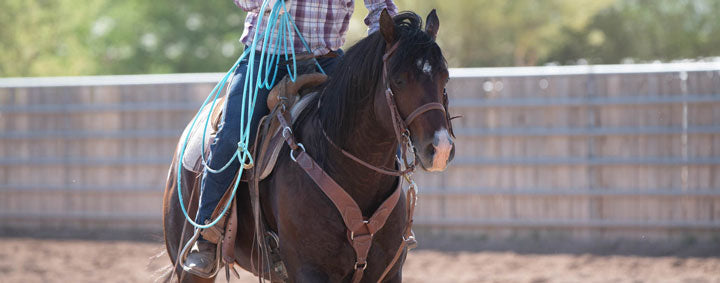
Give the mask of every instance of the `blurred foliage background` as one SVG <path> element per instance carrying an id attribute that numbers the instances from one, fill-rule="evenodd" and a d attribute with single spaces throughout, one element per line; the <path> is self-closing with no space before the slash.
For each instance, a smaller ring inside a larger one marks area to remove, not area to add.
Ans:
<path id="1" fill-rule="evenodd" d="M 716 0 L 498 0 L 427 0 L 421 1 L 395 0 L 400 10 L 412 10 L 424 16 L 433 8 L 437 9 L 441 23 L 438 41 L 452 67 L 520 66 L 554 64 L 604 64 L 692 59 L 720 56 L 720 1 Z M 197 72 L 224 72 L 241 53 L 242 47 L 238 40 L 242 32 L 245 14 L 229 0 L 198 1 L 140 0 L 2 0 L 0 4 L 0 77 Z M 357 1 L 346 45 L 350 45 L 367 34 L 362 19 L 367 13 L 362 0 Z"/>

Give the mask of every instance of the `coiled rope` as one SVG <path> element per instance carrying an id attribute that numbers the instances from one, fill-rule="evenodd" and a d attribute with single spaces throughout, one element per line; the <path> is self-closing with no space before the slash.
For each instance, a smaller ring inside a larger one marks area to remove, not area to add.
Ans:
<path id="1" fill-rule="evenodd" d="M 286 65 L 288 75 L 293 83 L 297 77 L 297 66 L 295 52 L 294 39 L 292 34 L 293 30 L 308 52 L 312 52 L 290 15 L 284 2 L 280 0 L 273 5 L 263 36 L 263 43 L 259 58 L 258 71 L 254 70 L 259 34 L 259 29 L 255 30 L 251 46 L 247 48 L 224 76 L 213 89 L 205 100 L 193 119 L 189 129 L 193 129 L 201 112 L 208 103 L 212 96 L 212 103 L 204 127 L 201 148 L 202 164 L 207 173 L 219 174 L 228 168 L 236 158 L 240 163 L 239 172 L 232 189 L 231 200 L 235 197 L 240 180 L 244 170 L 254 167 L 254 161 L 248 149 L 251 118 L 254 112 L 258 91 L 262 88 L 270 90 L 275 83 L 279 62 L 282 55 L 287 62 L 292 56 L 292 69 Z M 227 81 L 235 71 L 242 60 L 247 57 L 248 61 L 243 88 L 243 97 L 241 111 L 241 122 L 240 139 L 237 150 L 225 165 L 218 169 L 213 169 L 208 166 L 204 155 L 206 135 L 211 115 L 216 104 L 221 89 L 225 87 Z M 182 211 L 187 221 L 197 228 L 204 229 L 214 226 L 228 210 L 232 202 L 227 202 L 221 213 L 208 224 L 198 224 L 189 216 L 183 200 L 181 175 L 182 162 L 190 135 L 189 130 L 181 148 L 177 171 L 177 192 Z M 264 0 L 258 14 L 258 27 L 262 23 L 264 12 L 270 0 Z M 277 34 L 273 50 L 268 47 L 273 33 Z M 316 59 L 315 63 L 321 73 L 325 73 Z M 256 76 L 255 85 L 250 84 L 252 76 Z"/>

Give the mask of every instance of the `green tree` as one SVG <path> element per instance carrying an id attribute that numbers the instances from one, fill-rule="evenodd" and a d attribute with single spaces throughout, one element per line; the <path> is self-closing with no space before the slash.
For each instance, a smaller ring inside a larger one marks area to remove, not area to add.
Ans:
<path id="1" fill-rule="evenodd" d="M 626 59 L 645 61 L 660 60 L 664 61 L 703 57 L 720 56 L 720 21 L 717 17 L 720 12 L 720 1 L 710 0 L 679 1 L 671 0 L 625 0 L 598 13 L 585 28 L 578 30 L 565 30 L 553 50 L 542 62 L 557 62 L 563 64 L 573 64 L 579 59 L 585 59 L 591 63 L 600 64 L 620 63 Z"/>
<path id="2" fill-rule="evenodd" d="M 114 1 L 108 4 L 107 13 L 95 20 L 93 26 L 108 26 L 112 27 L 95 34 L 90 42 L 95 60 L 104 67 L 96 73 L 159 73 L 182 72 L 215 72 L 227 70 L 240 53 L 242 47 L 238 41 L 243 29 L 244 12 L 230 1 L 208 3 L 203 1 L 171 1 L 167 0 L 145 1 Z"/>
<path id="3" fill-rule="evenodd" d="M 38 0 L 5 0 L 0 3 L 0 65 L 0 76 L 43 76 L 66 75 L 122 74 L 224 71 L 230 66 L 240 53 L 241 46 L 238 40 L 242 31 L 245 14 L 229 0 L 210 4 L 200 1 L 175 1 L 163 0 L 149 1 L 135 0 L 121 1 L 99 0 L 80 3 L 73 0 L 42 1 Z"/>
<path id="4" fill-rule="evenodd" d="M 427 15 L 432 8 L 437 9 L 440 20 L 440 31 L 438 35 L 438 43 L 443 49 L 451 67 L 492 66 L 534 65 L 551 51 L 552 44 L 562 33 L 565 29 L 582 29 L 596 12 L 612 4 L 616 0 L 547 0 L 543 1 L 525 0 L 496 1 L 492 0 L 455 0 L 451 1 L 431 0 L 423 1 L 395 0 L 400 10 L 412 10 L 423 16 Z M 361 0 L 356 2 L 355 25 L 366 15 Z M 350 43 L 360 35 L 356 30 L 351 30 Z"/>
<path id="5" fill-rule="evenodd" d="M 90 21 L 99 13 L 102 1 L 87 3 L 81 6 L 72 0 L 38 1 L 16 0 L 2 0 L 0 6 L 0 76 L 37 76 L 67 74 L 89 74 L 94 72 L 95 63 L 88 55 L 89 50 L 86 45 L 86 41 L 89 30 L 86 23 Z"/>
<path id="6" fill-rule="evenodd" d="M 593 63 L 619 63 L 626 57 L 641 60 L 666 60 L 714 56 L 720 56 L 720 1 L 712 0 L 543 0 L 455 0 L 451 1 L 429 0 L 423 1 L 395 0 L 401 10 L 412 10 L 425 17 L 433 7 L 437 9 L 441 24 L 438 41 L 452 67 L 535 65 L 551 62 L 574 63 L 582 57 Z M 242 46 L 238 41 L 243 29 L 245 13 L 230 0 L 212 1 L 127 0 L 123 1 L 99 0 L 90 1 L 60 0 L 5 0 L 0 2 L 0 76 L 33 76 L 199 72 L 218 72 L 227 70 L 241 52 Z M 346 47 L 366 35 L 367 27 L 361 22 L 367 13 L 363 1 L 357 0 L 347 40 Z"/>

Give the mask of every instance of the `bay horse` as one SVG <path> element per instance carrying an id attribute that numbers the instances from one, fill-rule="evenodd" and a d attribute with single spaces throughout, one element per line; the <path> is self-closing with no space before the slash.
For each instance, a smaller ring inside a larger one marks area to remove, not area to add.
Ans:
<path id="1" fill-rule="evenodd" d="M 380 18 L 380 30 L 361 40 L 349 49 L 328 80 L 318 88 L 319 94 L 312 97 L 308 107 L 297 117 L 291 128 L 296 139 L 304 144 L 305 151 L 357 204 L 364 216 L 372 215 L 400 184 L 400 177 L 386 174 L 370 167 L 397 169 L 396 156 L 400 144 L 392 114 L 396 113 L 407 123 L 405 131 L 414 146 L 414 157 L 425 171 L 444 171 L 454 155 L 452 128 L 447 110 L 445 87 L 449 76 L 447 65 L 440 48 L 435 41 L 439 26 L 439 20 L 434 10 L 427 17 L 424 30 L 421 17 L 411 12 L 404 12 L 392 18 L 384 10 Z M 284 146 L 280 153 L 274 171 L 259 183 L 262 212 L 268 226 L 279 238 L 279 252 L 286 269 L 289 282 L 350 282 L 358 266 L 355 250 L 348 243 L 348 230 L 338 209 L 294 159 L 288 146 Z M 405 251 L 400 250 L 404 230 L 408 224 L 405 194 L 400 194 L 399 200 L 387 218 L 384 226 L 373 235 L 362 282 L 376 282 L 386 273 L 383 282 L 401 282 Z M 186 223 L 178 201 L 176 174 L 183 174 L 183 199 L 188 199 L 190 216 L 196 213 L 198 197 L 199 187 L 199 175 L 184 169 L 177 173 L 178 156 L 176 152 L 169 174 L 164 197 L 164 232 L 167 251 L 173 264 L 177 258 L 181 239 L 189 239 L 193 229 L 183 228 Z M 239 266 L 258 275 L 252 263 L 258 262 L 258 253 L 254 248 L 255 226 L 247 184 L 242 183 L 237 192 L 238 219 L 235 259 Z M 174 271 L 183 282 L 213 282 L 215 278 L 205 279 L 186 273 L 177 265 Z M 403 251 L 399 260 L 393 261 L 397 251 Z M 442 106 L 427 108 L 429 104 Z"/>

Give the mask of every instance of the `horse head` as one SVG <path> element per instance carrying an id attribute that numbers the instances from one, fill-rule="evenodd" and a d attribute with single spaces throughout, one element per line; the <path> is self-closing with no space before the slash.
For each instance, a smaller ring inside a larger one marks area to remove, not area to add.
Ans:
<path id="1" fill-rule="evenodd" d="M 447 64 L 438 45 L 435 41 L 439 27 L 439 20 L 434 9 L 427 17 L 425 29 L 421 28 L 421 18 L 413 13 L 402 13 L 392 18 L 385 10 L 380 16 L 380 32 L 385 41 L 385 52 L 383 68 L 386 99 L 378 99 L 390 105 L 391 113 L 396 106 L 399 117 L 395 127 L 400 129 L 411 140 L 415 147 L 415 157 L 426 171 L 436 172 L 445 170 L 455 153 L 451 122 L 447 110 L 447 96 L 445 89 L 449 76 Z M 376 104 L 376 108 L 387 115 L 388 106 L 380 106 Z M 400 123 L 405 127 L 397 127 Z"/>

